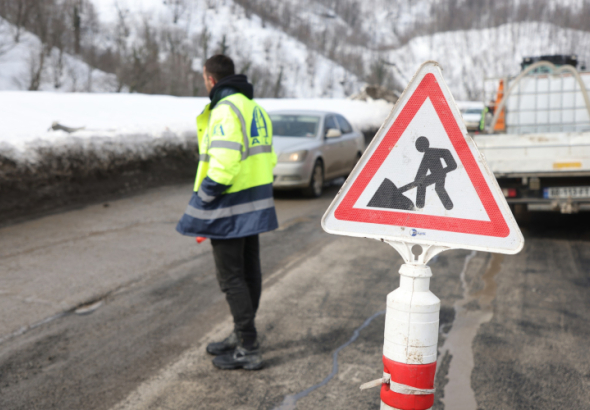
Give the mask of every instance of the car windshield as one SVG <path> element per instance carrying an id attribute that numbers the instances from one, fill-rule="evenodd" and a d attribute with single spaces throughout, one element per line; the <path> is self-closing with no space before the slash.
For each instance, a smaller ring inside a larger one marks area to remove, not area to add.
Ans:
<path id="1" fill-rule="evenodd" d="M 278 114 L 271 114 L 270 117 L 272 121 L 273 129 L 273 136 L 280 137 L 316 137 L 320 120 L 319 116 L 298 115 Z"/>

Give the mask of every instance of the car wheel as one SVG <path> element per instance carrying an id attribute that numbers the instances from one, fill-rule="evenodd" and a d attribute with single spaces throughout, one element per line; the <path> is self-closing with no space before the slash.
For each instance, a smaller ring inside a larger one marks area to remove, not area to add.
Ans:
<path id="1" fill-rule="evenodd" d="M 322 161 L 318 159 L 315 163 L 314 166 L 311 177 L 310 182 L 308 187 L 304 189 L 304 195 L 312 197 L 317 198 L 321 196 L 323 191 L 324 179 L 324 173 Z"/>

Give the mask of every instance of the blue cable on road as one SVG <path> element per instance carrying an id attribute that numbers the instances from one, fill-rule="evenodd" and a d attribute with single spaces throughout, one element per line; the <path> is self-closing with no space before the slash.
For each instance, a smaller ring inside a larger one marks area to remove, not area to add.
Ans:
<path id="1" fill-rule="evenodd" d="M 333 354 L 333 364 L 332 371 L 324 380 L 317 384 L 308 388 L 303 391 L 293 395 L 287 395 L 279 406 L 273 410 L 295 410 L 297 401 L 304 397 L 305 397 L 315 390 L 327 384 L 338 372 L 339 367 L 338 364 L 338 353 L 356 340 L 359 336 L 361 331 L 366 327 L 376 318 L 386 313 L 385 309 L 374 314 L 370 317 L 358 328 L 354 331 L 352 337 L 345 343 L 336 349 Z"/>

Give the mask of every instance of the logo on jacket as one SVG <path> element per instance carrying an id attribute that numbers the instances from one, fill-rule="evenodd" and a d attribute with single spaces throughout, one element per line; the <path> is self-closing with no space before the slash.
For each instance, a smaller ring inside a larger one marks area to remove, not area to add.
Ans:
<path id="1" fill-rule="evenodd" d="M 264 143 L 268 145 L 268 130 L 266 120 L 262 111 L 258 106 L 254 108 L 250 134 L 252 138 L 252 145 L 259 144 L 261 143 L 261 139 L 264 139 Z"/>
<path id="2" fill-rule="evenodd" d="M 215 125 L 213 131 L 213 136 L 225 136 L 225 134 L 223 128 L 221 124 L 217 125 Z"/>

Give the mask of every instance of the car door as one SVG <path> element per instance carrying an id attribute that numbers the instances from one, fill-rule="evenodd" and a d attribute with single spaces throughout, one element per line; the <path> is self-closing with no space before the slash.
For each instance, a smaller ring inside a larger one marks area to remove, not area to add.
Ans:
<path id="1" fill-rule="evenodd" d="M 345 166 L 345 159 L 343 155 L 343 136 L 335 138 L 327 138 L 326 135 L 329 129 L 333 128 L 340 130 L 338 123 L 335 116 L 331 114 L 325 116 L 323 132 L 322 134 L 323 138 L 325 169 L 325 175 L 326 179 L 335 177 L 341 174 Z"/>
<path id="2" fill-rule="evenodd" d="M 344 170 L 348 173 L 353 169 L 356 163 L 357 156 L 358 150 L 356 139 L 356 135 L 352 127 L 348 121 L 341 115 L 336 115 L 336 118 L 340 127 L 342 134 L 342 139 L 341 154 L 344 161 Z"/>

